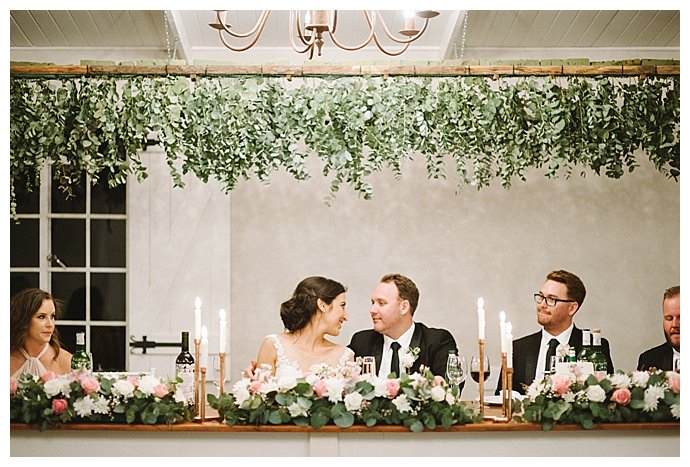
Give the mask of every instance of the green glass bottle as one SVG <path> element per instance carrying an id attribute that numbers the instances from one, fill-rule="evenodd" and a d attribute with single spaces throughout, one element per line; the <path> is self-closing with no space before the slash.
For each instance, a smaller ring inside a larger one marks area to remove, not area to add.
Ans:
<path id="1" fill-rule="evenodd" d="M 601 348 L 601 329 L 592 329 L 592 349 L 590 355 L 590 360 L 593 365 L 595 374 L 606 375 L 608 370 L 608 365 L 607 360 Z"/>
<path id="2" fill-rule="evenodd" d="M 90 372 L 92 369 L 92 364 L 91 359 L 89 355 L 86 351 L 85 344 L 85 332 L 78 332 L 76 335 L 76 350 L 72 356 L 71 363 L 71 369 L 75 371 L 86 371 Z"/>
<path id="3" fill-rule="evenodd" d="M 590 362 L 591 344 L 591 335 L 589 329 L 582 329 L 582 346 L 577 356 L 577 361 L 584 362 Z"/>

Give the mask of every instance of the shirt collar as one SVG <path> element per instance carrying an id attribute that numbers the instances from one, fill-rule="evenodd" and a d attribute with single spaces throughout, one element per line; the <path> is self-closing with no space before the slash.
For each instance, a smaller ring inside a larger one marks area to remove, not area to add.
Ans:
<path id="1" fill-rule="evenodd" d="M 394 341 L 398 342 L 401 346 L 401 349 L 408 349 L 415 329 L 415 323 L 413 322 L 411 326 L 397 339 L 393 339 L 388 336 L 384 335 L 384 349 L 389 348 L 391 343 Z"/>
<path id="2" fill-rule="evenodd" d="M 542 337 L 541 344 L 543 345 L 548 344 L 549 341 L 554 338 L 558 340 L 561 346 L 565 346 L 569 342 L 572 331 L 574 327 L 574 323 L 570 323 L 572 324 L 564 331 L 558 335 L 554 336 L 549 333 L 544 329 L 542 329 Z"/>

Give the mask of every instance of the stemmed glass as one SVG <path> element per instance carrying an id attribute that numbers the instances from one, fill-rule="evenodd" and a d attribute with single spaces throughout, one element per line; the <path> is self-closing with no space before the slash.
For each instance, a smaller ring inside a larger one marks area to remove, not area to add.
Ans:
<path id="1" fill-rule="evenodd" d="M 375 361 L 375 357 L 371 356 L 364 356 L 362 360 L 362 375 L 375 375 L 376 371 Z"/>
<path id="2" fill-rule="evenodd" d="M 680 374 L 680 357 L 676 358 L 673 363 L 674 371 Z"/>
<path id="3" fill-rule="evenodd" d="M 457 398 L 460 392 L 459 385 L 466 380 L 466 362 L 465 357 L 454 354 L 449 354 L 448 356 L 446 372 L 446 379 L 452 385 L 453 393 Z"/>
<path id="4" fill-rule="evenodd" d="M 480 362 L 479 356 L 472 356 L 470 366 L 470 373 L 472 378 L 475 382 L 479 383 Z M 490 363 L 488 355 L 484 355 L 483 360 L 483 365 L 484 381 L 486 382 L 490 375 Z"/>

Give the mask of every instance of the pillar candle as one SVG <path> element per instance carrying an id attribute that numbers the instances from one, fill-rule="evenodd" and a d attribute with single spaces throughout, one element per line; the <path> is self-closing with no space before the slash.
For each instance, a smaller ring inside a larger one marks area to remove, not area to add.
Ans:
<path id="1" fill-rule="evenodd" d="M 206 326 L 202 326 L 201 329 L 200 355 L 200 368 L 208 368 L 208 331 Z"/>
<path id="2" fill-rule="evenodd" d="M 219 309 L 219 322 L 220 320 L 219 329 L 219 353 L 226 353 L 226 336 L 227 328 L 226 313 L 224 309 Z"/>
<path id="3" fill-rule="evenodd" d="M 199 341 L 200 337 L 201 323 L 201 312 L 200 308 L 201 304 L 201 299 L 197 296 L 195 300 L 195 308 L 194 312 L 195 316 L 195 330 L 194 339 Z"/>

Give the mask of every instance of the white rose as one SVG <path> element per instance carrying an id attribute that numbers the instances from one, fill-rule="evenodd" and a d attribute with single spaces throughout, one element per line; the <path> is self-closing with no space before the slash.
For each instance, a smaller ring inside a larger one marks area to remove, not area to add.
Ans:
<path id="1" fill-rule="evenodd" d="M 446 402 L 450 405 L 454 405 L 456 401 L 455 397 L 450 390 L 446 394 Z"/>
<path id="2" fill-rule="evenodd" d="M 411 411 L 411 406 L 408 400 L 406 395 L 402 394 L 397 397 L 392 401 L 398 410 L 398 411 L 402 413 Z"/>
<path id="3" fill-rule="evenodd" d="M 293 388 L 297 385 L 297 380 L 294 376 L 290 375 L 285 375 L 278 378 L 277 383 L 281 391 L 285 391 L 289 390 Z"/>
<path id="4" fill-rule="evenodd" d="M 145 375 L 139 380 L 138 385 L 138 389 L 142 392 L 147 395 L 151 395 L 155 392 L 155 388 L 160 382 L 159 378 L 151 375 Z"/>
<path id="5" fill-rule="evenodd" d="M 127 380 L 122 379 L 117 381 L 113 386 L 113 392 L 116 396 L 119 395 L 126 397 L 124 398 L 129 398 L 133 396 L 134 389 L 134 385 Z"/>
<path id="6" fill-rule="evenodd" d="M 591 386 L 587 388 L 586 394 L 588 399 L 593 402 L 603 402 L 606 398 L 606 394 L 603 388 L 598 385 L 594 385 L 596 386 Z"/>
<path id="7" fill-rule="evenodd" d="M 61 392 L 62 387 L 62 383 L 59 379 L 55 378 L 46 382 L 43 387 L 46 395 L 52 398 Z"/>
<path id="8" fill-rule="evenodd" d="M 415 360 L 415 358 L 407 352 L 406 352 L 402 354 L 400 363 L 403 367 L 407 369 L 411 367 L 413 364 Z"/>
<path id="9" fill-rule="evenodd" d="M 362 395 L 358 392 L 348 393 L 344 398 L 344 401 L 346 409 L 351 412 L 355 412 L 360 410 L 362 403 L 364 399 Z"/>
<path id="10" fill-rule="evenodd" d="M 446 391 L 443 387 L 439 386 L 435 386 L 431 389 L 430 394 L 432 399 L 439 402 L 444 400 L 446 397 Z"/>
<path id="11" fill-rule="evenodd" d="M 387 379 L 376 377 L 372 382 L 374 388 L 374 392 L 376 397 L 387 397 L 388 393 L 387 384 Z"/>

